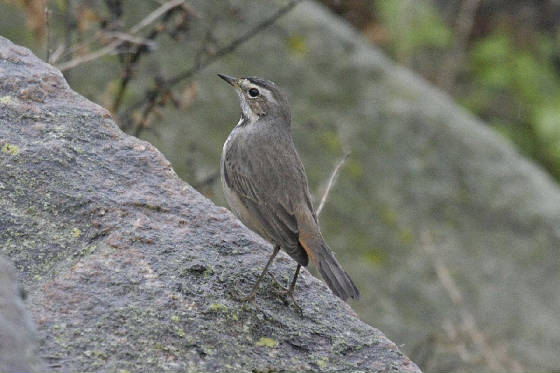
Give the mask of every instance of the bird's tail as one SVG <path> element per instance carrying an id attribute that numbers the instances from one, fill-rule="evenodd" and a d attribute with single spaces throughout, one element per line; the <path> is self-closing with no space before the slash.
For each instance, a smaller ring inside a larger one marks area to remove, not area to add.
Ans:
<path id="1" fill-rule="evenodd" d="M 348 274 L 346 272 L 341 266 L 329 248 L 324 243 L 321 247 L 321 255 L 319 255 L 317 266 L 322 276 L 333 293 L 342 299 L 345 300 L 349 298 L 358 299 L 360 295 L 358 290 Z"/>
<path id="2" fill-rule="evenodd" d="M 328 286 L 334 294 L 344 300 L 347 300 L 348 298 L 359 299 L 360 295 L 358 290 L 348 274 L 346 272 L 341 266 L 326 243 L 321 239 L 319 244 L 311 247 L 307 245 L 300 238 L 300 242 L 321 274 Z"/>
<path id="3" fill-rule="evenodd" d="M 350 298 L 359 299 L 360 294 L 354 283 L 338 262 L 330 249 L 325 242 L 320 232 L 316 217 L 310 210 L 305 210 L 296 214 L 299 232 L 299 242 L 313 263 L 318 269 L 327 284 L 334 294 L 344 300 Z"/>

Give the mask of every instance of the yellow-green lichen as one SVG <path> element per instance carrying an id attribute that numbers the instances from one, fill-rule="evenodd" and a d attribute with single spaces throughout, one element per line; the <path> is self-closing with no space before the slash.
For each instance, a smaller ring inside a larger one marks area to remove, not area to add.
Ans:
<path id="1" fill-rule="evenodd" d="M 8 104 L 12 103 L 12 98 L 9 96 L 2 96 L 4 97 L 0 97 L 0 104 L 8 105 Z"/>
<path id="2" fill-rule="evenodd" d="M 177 334 L 180 338 L 184 338 L 185 337 L 185 333 L 184 329 L 180 328 L 177 329 Z"/>
<path id="3" fill-rule="evenodd" d="M 256 343 L 257 346 L 273 348 L 277 346 L 278 344 L 279 343 L 275 340 L 271 338 L 267 337 L 262 337 Z"/>
<path id="4" fill-rule="evenodd" d="M 18 145 L 7 143 L 1 147 L 2 152 L 11 155 L 15 155 L 19 154 L 20 150 Z"/>
<path id="5" fill-rule="evenodd" d="M 97 248 L 97 246 L 95 245 L 90 245 L 92 246 L 87 246 L 81 251 L 81 255 L 84 256 L 88 255 L 94 252 Z"/>
<path id="6" fill-rule="evenodd" d="M 219 303 L 215 303 L 209 306 L 210 310 L 214 312 L 224 312 L 228 310 L 227 306 L 224 305 Z"/>
<path id="7" fill-rule="evenodd" d="M 73 228 L 72 233 L 75 238 L 79 238 L 80 237 L 82 233 L 80 229 L 78 228 Z"/>
<path id="8" fill-rule="evenodd" d="M 321 358 L 316 360 L 317 365 L 322 369 L 325 369 L 327 366 L 329 360 L 328 357 L 323 357 Z"/>
<path id="9" fill-rule="evenodd" d="M 214 271 L 212 267 L 208 267 L 203 273 L 202 275 L 205 277 L 208 277 L 214 274 Z"/>

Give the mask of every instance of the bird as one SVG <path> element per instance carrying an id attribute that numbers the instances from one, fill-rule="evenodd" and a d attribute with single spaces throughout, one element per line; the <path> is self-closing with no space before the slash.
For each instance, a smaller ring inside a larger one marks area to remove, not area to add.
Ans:
<path id="1" fill-rule="evenodd" d="M 274 82 L 257 77 L 237 78 L 223 74 L 217 74 L 234 88 L 240 99 L 241 117 L 224 143 L 221 159 L 220 172 L 225 198 L 233 212 L 243 224 L 273 245 L 273 252 L 248 296 L 242 298 L 243 301 L 254 301 L 258 287 L 279 251 L 283 250 L 298 264 L 288 289 L 284 288 L 284 293 L 290 296 L 296 306 L 300 308 L 294 297 L 295 285 L 302 266 L 307 267 L 310 259 L 333 293 L 344 301 L 350 298 L 359 299 L 360 294 L 352 279 L 341 266 L 322 236 L 316 214 L 312 204 L 306 172 L 296 149 L 291 132 L 291 113 L 287 97 Z"/>

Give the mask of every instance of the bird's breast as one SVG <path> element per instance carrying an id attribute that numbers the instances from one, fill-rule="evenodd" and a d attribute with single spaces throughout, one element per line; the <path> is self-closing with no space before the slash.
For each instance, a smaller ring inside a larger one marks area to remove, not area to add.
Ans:
<path id="1" fill-rule="evenodd" d="M 249 212 L 237 194 L 237 192 L 228 186 L 225 175 L 225 170 L 227 166 L 226 162 L 233 163 L 240 160 L 236 158 L 236 155 L 230 153 L 233 151 L 232 147 L 237 148 L 240 134 L 236 128 L 230 134 L 224 144 L 222 153 L 220 169 L 221 180 L 225 198 L 231 210 L 245 225 L 254 230 L 257 227 L 253 227 L 251 216 Z M 228 155 L 233 158 L 228 160 Z"/>

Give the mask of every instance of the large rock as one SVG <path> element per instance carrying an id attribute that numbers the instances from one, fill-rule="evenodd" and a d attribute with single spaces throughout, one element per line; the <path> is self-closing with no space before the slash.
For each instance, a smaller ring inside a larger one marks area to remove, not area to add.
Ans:
<path id="1" fill-rule="evenodd" d="M 519 155 L 512 146 L 417 76 L 391 62 L 345 23 L 315 3 L 305 1 L 272 27 L 260 32 L 253 39 L 197 77 L 198 96 L 186 112 L 169 108 L 154 125 L 159 136 L 144 133 L 190 182 L 217 168 L 222 143 L 239 116 L 238 102 L 231 89 L 215 76 L 216 71 L 236 75 L 257 75 L 276 80 L 287 92 L 293 105 L 293 132 L 317 198 L 326 179 L 345 148 L 352 151 L 321 217 L 323 232 L 347 270 L 356 278 L 364 298 L 354 306 L 362 318 L 380 327 L 426 370 L 512 370 L 523 366 L 529 370 L 550 370 L 560 366 L 560 325 L 557 321 L 560 304 L 560 194 L 557 186 L 542 170 Z M 267 1 L 190 1 L 201 16 L 193 21 L 190 45 L 199 46 L 198 35 L 204 35 L 208 19 L 219 19 L 214 35 L 222 46 L 274 11 Z M 174 49 L 161 69 L 167 73 L 189 67 L 197 48 Z M 240 8 L 235 12 L 246 22 L 241 24 L 228 7 L 231 2 Z M 157 55 L 163 59 L 170 46 L 162 44 Z M 213 192 L 216 202 L 223 203 L 219 185 Z M 142 89 L 130 89 L 133 100 Z"/>
<path id="2" fill-rule="evenodd" d="M 23 295 L 22 288 L 17 285 L 16 278 L 16 274 L 12 266 L 0 255 L 0 373 L 26 372 L 39 371 L 44 370 L 35 346 L 34 333 L 34 329 L 28 314 L 24 307 L 22 296 Z"/>
<path id="3" fill-rule="evenodd" d="M 420 371 L 381 332 L 360 321 L 350 307 L 332 295 L 325 285 L 304 271 L 297 288 L 297 298 L 304 311 L 299 312 L 274 293 L 275 284 L 267 277 L 258 293 L 257 306 L 236 301 L 235 287 L 247 291 L 264 265 L 272 249 L 239 223 L 227 210 L 216 206 L 178 178 L 168 162 L 152 145 L 121 133 L 107 111 L 71 91 L 60 73 L 25 50 L 0 37 L 0 204 L 2 211 L 0 218 L 2 252 L 14 262 L 29 290 L 30 309 L 41 337 L 41 354 L 51 368 L 57 371 L 240 371 Z M 279 277 L 288 277 L 296 266 L 285 254 L 272 267 Z"/>

